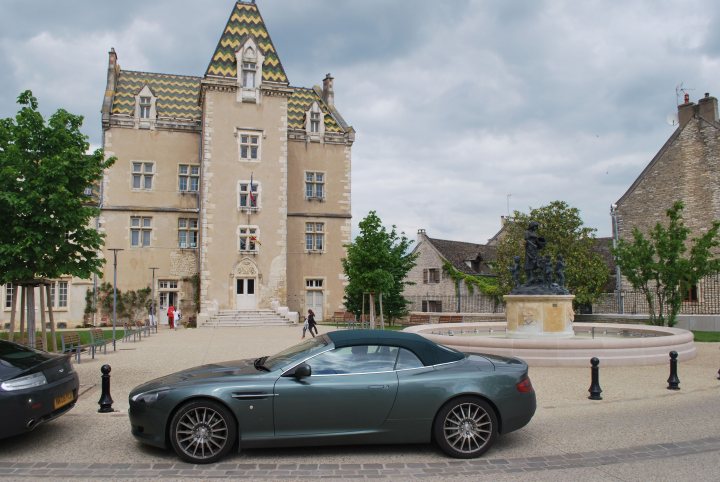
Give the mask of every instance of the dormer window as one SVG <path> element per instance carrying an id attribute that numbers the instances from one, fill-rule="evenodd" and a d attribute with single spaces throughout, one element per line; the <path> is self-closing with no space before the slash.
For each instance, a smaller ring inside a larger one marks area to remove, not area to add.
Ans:
<path id="1" fill-rule="evenodd" d="M 236 53 L 237 79 L 240 88 L 238 92 L 238 101 L 243 102 L 259 102 L 260 100 L 258 88 L 262 81 L 262 66 L 264 58 L 253 38 L 248 38 Z"/>
<path id="2" fill-rule="evenodd" d="M 324 115 L 317 102 L 313 102 L 310 108 L 306 113 L 306 120 L 305 125 L 306 131 L 310 137 L 311 140 L 320 140 L 324 133 Z"/>
<path id="3" fill-rule="evenodd" d="M 135 126 L 141 128 L 154 128 L 157 117 L 157 107 L 156 105 L 157 99 L 148 85 L 145 85 L 139 93 L 135 97 Z"/>

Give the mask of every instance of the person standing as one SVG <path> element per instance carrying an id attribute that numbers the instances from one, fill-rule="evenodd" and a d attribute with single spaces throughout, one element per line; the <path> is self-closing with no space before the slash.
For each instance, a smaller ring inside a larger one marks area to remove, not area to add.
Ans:
<path id="1" fill-rule="evenodd" d="M 173 305 L 171 304 L 168 308 L 167 312 L 168 320 L 169 325 L 170 329 L 174 329 L 174 318 L 175 310 Z"/>
<path id="2" fill-rule="evenodd" d="M 181 310 L 179 306 L 175 309 L 174 316 L 174 328 L 176 331 L 181 322 Z"/>
<path id="3" fill-rule="evenodd" d="M 308 329 L 310 333 L 313 337 L 318 334 L 317 325 L 314 312 L 310 309 L 308 311 L 307 324 L 308 322 Z M 313 335 L 313 331 L 314 329 L 315 333 Z"/>

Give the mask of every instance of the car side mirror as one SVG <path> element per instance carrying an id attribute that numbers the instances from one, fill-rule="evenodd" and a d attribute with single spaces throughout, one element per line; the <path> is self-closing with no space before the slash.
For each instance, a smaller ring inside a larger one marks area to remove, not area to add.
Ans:
<path id="1" fill-rule="evenodd" d="M 302 363 L 296 367 L 294 371 L 293 376 L 298 379 L 301 379 L 306 377 L 310 377 L 312 372 L 311 367 L 308 363 Z"/>

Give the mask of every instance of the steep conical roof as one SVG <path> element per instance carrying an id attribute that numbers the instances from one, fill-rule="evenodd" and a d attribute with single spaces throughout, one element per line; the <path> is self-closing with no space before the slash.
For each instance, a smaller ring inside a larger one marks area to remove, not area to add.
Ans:
<path id="1" fill-rule="evenodd" d="M 235 5 L 206 71 L 206 76 L 237 78 L 237 69 L 235 53 L 248 37 L 253 37 L 264 56 L 262 72 L 263 81 L 287 84 L 288 80 L 261 15 L 256 4 L 252 3 L 237 2 Z"/>

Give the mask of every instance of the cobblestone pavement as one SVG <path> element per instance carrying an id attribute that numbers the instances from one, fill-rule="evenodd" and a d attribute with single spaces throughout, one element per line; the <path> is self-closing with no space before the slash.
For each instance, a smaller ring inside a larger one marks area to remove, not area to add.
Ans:
<path id="1" fill-rule="evenodd" d="M 535 472 L 580 468 L 591 468 L 631 462 L 645 461 L 720 451 L 720 436 L 675 443 L 654 444 L 610 450 L 521 458 L 495 458 L 422 463 L 346 463 L 336 464 L 270 463 L 221 463 L 206 465 L 195 465 L 183 463 L 50 463 L 46 462 L 26 463 L 0 462 L 0 476 L 37 479 L 44 478 L 57 479 L 66 478 L 117 479 L 148 478 L 173 479 L 240 479 L 263 480 L 318 478 L 341 479 L 392 479 L 438 477 L 479 477 L 503 474 L 530 475 Z"/>

